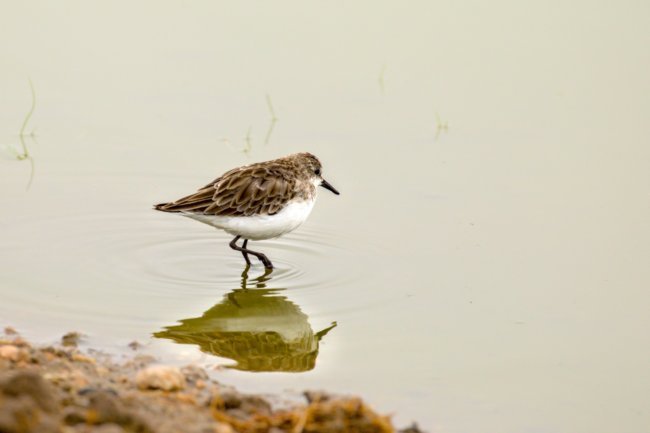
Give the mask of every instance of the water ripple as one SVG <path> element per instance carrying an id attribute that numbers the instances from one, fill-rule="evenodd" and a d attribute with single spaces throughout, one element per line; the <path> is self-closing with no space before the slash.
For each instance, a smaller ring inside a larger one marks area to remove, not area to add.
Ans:
<path id="1" fill-rule="evenodd" d="M 172 215 L 160 214 L 144 208 L 131 212 L 100 213 L 90 212 L 80 215 L 56 215 L 49 218 L 27 218 L 12 223 L 12 229 L 5 240 L 15 253 L 7 258 L 6 284 L 30 289 L 10 292 L 8 302 L 51 310 L 58 317 L 85 322 L 89 320 L 115 325 L 150 321 L 159 316 L 171 316 L 160 309 L 189 308 L 194 304 L 217 298 L 228 291 L 241 286 L 245 264 L 241 254 L 229 248 L 230 236 L 199 223 Z M 284 288 L 299 295 L 302 301 L 331 312 L 341 307 L 329 296 L 330 290 L 370 277 L 355 274 L 353 266 L 341 266 L 353 262 L 356 256 L 365 252 L 350 248 L 360 244 L 340 235 L 331 228 L 308 223 L 293 233 L 278 239 L 249 243 L 250 248 L 263 252 L 273 261 L 275 268 L 269 276 L 254 257 L 246 287 L 255 288 L 263 281 L 268 288 Z M 351 308 L 359 308 L 368 301 L 356 292 L 345 304 Z M 138 311 L 135 303 L 143 303 Z"/>

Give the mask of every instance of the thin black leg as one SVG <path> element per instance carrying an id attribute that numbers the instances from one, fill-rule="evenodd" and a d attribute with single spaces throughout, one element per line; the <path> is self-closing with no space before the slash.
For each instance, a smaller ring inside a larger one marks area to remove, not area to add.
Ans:
<path id="1" fill-rule="evenodd" d="M 242 254 L 250 254 L 258 258 L 264 264 L 265 268 L 272 269 L 273 266 L 270 260 L 262 253 L 257 252 L 238 246 L 236 243 L 240 238 L 242 236 L 238 235 L 229 244 L 232 249 L 242 252 Z M 246 239 L 244 243 L 246 245 L 247 241 Z"/>
<path id="2" fill-rule="evenodd" d="M 245 251 L 247 248 L 248 239 L 245 239 L 242 245 L 243 250 L 241 251 L 248 266 L 249 265 L 252 264 L 251 263 L 247 252 Z"/>

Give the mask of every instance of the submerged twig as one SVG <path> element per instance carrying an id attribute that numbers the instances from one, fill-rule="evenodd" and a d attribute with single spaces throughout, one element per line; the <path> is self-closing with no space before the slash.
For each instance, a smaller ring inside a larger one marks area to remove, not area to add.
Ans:
<path id="1" fill-rule="evenodd" d="M 31 106 L 24 119 L 19 134 L 19 138 L 22 149 L 22 153 L 17 153 L 15 157 L 19 160 L 28 160 L 30 163 L 30 174 L 28 183 L 26 189 L 29 190 L 33 182 L 35 166 L 34 161 L 30 153 L 25 140 L 26 135 L 25 131 L 35 109 L 36 105 L 36 95 L 32 80 L 28 78 L 31 94 Z M 33 131 L 29 136 L 35 141 L 35 132 Z"/>
<path id="2" fill-rule="evenodd" d="M 244 148 L 242 151 L 248 156 L 252 148 L 251 140 L 251 134 L 252 126 L 250 126 L 247 131 L 247 133 L 245 137 L 244 136 L 245 144 Z"/>
<path id="3" fill-rule="evenodd" d="M 278 120 L 277 116 L 276 115 L 272 104 L 270 95 L 266 93 L 266 100 L 269 111 L 271 115 L 271 119 L 269 127 L 266 134 L 264 144 L 268 145 L 272 133 L 274 129 L 275 125 Z"/>
<path id="4" fill-rule="evenodd" d="M 36 105 L 36 96 L 35 91 L 32 80 L 28 78 L 31 94 L 31 106 L 24 119 L 19 133 L 19 136 L 23 152 L 17 155 L 17 159 L 21 160 L 28 159 L 30 155 L 26 144 L 24 138 L 26 136 L 25 131 L 33 113 L 35 109 Z M 35 135 L 33 131 L 30 135 L 34 137 Z"/>
<path id="5" fill-rule="evenodd" d="M 267 105 L 269 109 L 271 116 L 271 120 L 273 121 L 277 121 L 278 119 L 275 114 L 275 112 L 272 104 L 270 95 L 268 94 L 266 94 L 266 99 Z"/>
<path id="6" fill-rule="evenodd" d="M 35 171 L 35 163 L 33 158 L 30 154 L 26 153 L 23 159 L 24 160 L 28 160 L 30 164 L 30 173 L 28 182 L 26 187 L 26 191 L 30 189 L 33 182 Z M 26 145 L 24 141 L 24 136 L 20 135 L 20 139 L 24 149 L 26 149 Z M 35 136 L 32 134 L 31 136 L 33 140 L 35 140 Z"/>
<path id="7" fill-rule="evenodd" d="M 272 133 L 274 129 L 275 125 L 277 121 L 276 120 L 272 120 L 267 131 L 264 144 L 267 145 L 268 145 Z"/>
<path id="8" fill-rule="evenodd" d="M 30 109 L 26 115 L 19 133 L 22 136 L 26 135 L 25 134 L 25 130 L 30 119 L 35 109 L 36 103 L 36 96 L 34 87 L 31 78 L 28 78 L 32 98 L 31 99 L 31 105 Z"/>

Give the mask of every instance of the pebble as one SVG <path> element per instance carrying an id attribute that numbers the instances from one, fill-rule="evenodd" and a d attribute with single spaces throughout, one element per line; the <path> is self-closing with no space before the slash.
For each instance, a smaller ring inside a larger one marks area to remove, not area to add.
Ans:
<path id="1" fill-rule="evenodd" d="M 72 360 L 78 362 L 88 363 L 91 364 L 95 364 L 96 362 L 94 358 L 78 353 L 74 353 L 72 356 Z"/>
<path id="2" fill-rule="evenodd" d="M 64 371 L 48 372 L 43 374 L 43 378 L 52 383 L 59 386 L 63 389 L 67 390 L 86 387 L 90 382 L 86 375 L 82 372 L 77 370 L 70 370 L 72 371 L 62 370 Z"/>
<path id="3" fill-rule="evenodd" d="M 120 426 L 116 424 L 101 424 L 101 425 L 94 427 L 93 430 L 94 433 L 124 433 L 127 431 Z"/>
<path id="4" fill-rule="evenodd" d="M 198 366 L 194 365 L 188 365 L 181 368 L 181 371 L 185 377 L 187 381 L 191 383 L 195 383 L 199 381 L 203 381 L 205 382 L 209 380 L 209 376 L 204 369 Z"/>
<path id="5" fill-rule="evenodd" d="M 28 348 L 32 346 L 23 338 L 19 336 L 18 336 L 14 338 L 13 339 L 12 343 L 17 346 L 20 347 Z"/>
<path id="6" fill-rule="evenodd" d="M 9 397 L 16 397 L 25 396 L 31 398 L 38 407 L 44 411 L 50 413 L 55 412 L 58 407 L 58 402 L 53 387 L 41 377 L 41 375 L 34 371 L 24 371 L 11 372 L 0 376 L 0 394 Z"/>
<path id="7" fill-rule="evenodd" d="M 236 433 L 236 432 L 232 426 L 228 424 L 220 422 L 216 422 L 214 429 L 215 433 Z"/>
<path id="8" fill-rule="evenodd" d="M 77 332 L 69 332 L 63 336 L 61 340 L 61 344 L 66 347 L 77 347 L 81 339 L 81 334 Z"/>
<path id="9" fill-rule="evenodd" d="M 137 387 L 142 390 L 149 389 L 156 389 L 166 391 L 176 391 L 184 388 L 186 383 L 184 374 L 177 367 L 160 365 L 153 365 L 140 370 L 137 374 L 135 379 Z"/>
<path id="10" fill-rule="evenodd" d="M 16 362 L 28 359 L 29 355 L 27 351 L 14 345 L 4 345 L 0 347 L 0 358 L 6 359 L 11 361 Z"/>

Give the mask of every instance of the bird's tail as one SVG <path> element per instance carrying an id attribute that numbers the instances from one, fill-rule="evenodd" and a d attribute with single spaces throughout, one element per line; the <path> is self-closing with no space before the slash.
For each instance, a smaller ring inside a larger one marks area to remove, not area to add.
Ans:
<path id="1" fill-rule="evenodd" d="M 154 209 L 159 211 L 168 212 L 179 212 L 178 210 L 172 209 L 171 208 L 174 203 L 162 203 L 154 205 Z"/>

